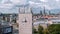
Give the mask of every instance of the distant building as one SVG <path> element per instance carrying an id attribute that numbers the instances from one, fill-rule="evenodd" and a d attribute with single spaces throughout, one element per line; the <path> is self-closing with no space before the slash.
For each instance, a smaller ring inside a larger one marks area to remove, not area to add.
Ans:
<path id="1" fill-rule="evenodd" d="M 37 21 L 33 23 L 34 29 L 35 27 L 37 31 L 38 29 L 39 24 L 41 26 L 45 29 L 46 29 L 48 25 L 48 21 L 46 20 L 40 20 L 42 21 Z"/>
<path id="2" fill-rule="evenodd" d="M 0 22 L 11 22 L 9 23 L 13 22 L 11 23 L 16 23 L 17 17 L 19 15 L 15 14 L 0 14 Z"/>
<path id="3" fill-rule="evenodd" d="M 52 18 L 48 19 L 50 22 L 50 24 L 60 24 L 60 18 Z"/>

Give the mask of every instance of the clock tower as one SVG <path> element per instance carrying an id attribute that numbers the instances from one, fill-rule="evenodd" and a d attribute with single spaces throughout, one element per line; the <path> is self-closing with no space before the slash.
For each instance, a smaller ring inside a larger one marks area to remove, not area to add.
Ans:
<path id="1" fill-rule="evenodd" d="M 32 34 L 32 17 L 31 8 L 28 6 L 23 6 L 19 8 L 19 21 L 18 19 L 19 27 L 19 34 Z"/>

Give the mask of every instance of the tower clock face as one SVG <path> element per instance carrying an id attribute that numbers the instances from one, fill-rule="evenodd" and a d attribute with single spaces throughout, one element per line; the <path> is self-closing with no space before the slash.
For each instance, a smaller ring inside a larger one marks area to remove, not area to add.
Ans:
<path id="1" fill-rule="evenodd" d="M 28 22 L 26 18 L 25 17 L 22 21 L 22 23 L 27 23 Z"/>

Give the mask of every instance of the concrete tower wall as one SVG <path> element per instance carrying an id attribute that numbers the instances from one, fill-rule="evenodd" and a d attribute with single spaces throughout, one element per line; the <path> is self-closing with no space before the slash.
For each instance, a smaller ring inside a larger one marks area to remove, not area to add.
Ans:
<path id="1" fill-rule="evenodd" d="M 32 34 L 32 14 L 19 14 L 19 34 Z M 23 22 L 26 18 L 27 22 Z"/>
<path id="2" fill-rule="evenodd" d="M 25 6 L 21 7 L 19 9 L 19 18 L 18 16 L 19 20 L 18 19 L 19 26 L 19 34 L 32 34 L 32 14 L 29 6 L 25 7 Z"/>

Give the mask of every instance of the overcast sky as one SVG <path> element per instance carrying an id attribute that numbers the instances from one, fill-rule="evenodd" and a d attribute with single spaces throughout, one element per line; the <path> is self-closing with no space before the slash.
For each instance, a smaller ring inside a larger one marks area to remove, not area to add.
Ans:
<path id="1" fill-rule="evenodd" d="M 18 8 L 14 5 L 21 5 L 26 4 L 30 4 L 31 7 L 35 9 L 32 10 L 36 13 L 37 12 L 38 14 L 39 10 L 40 9 L 44 7 L 46 7 L 44 8 L 50 10 L 55 9 L 60 9 L 60 0 L 9 0 L 11 1 L 7 0 L 0 0 L 0 12 L 3 13 L 18 13 Z M 40 8 L 40 7 L 41 7 L 41 8 Z"/>

